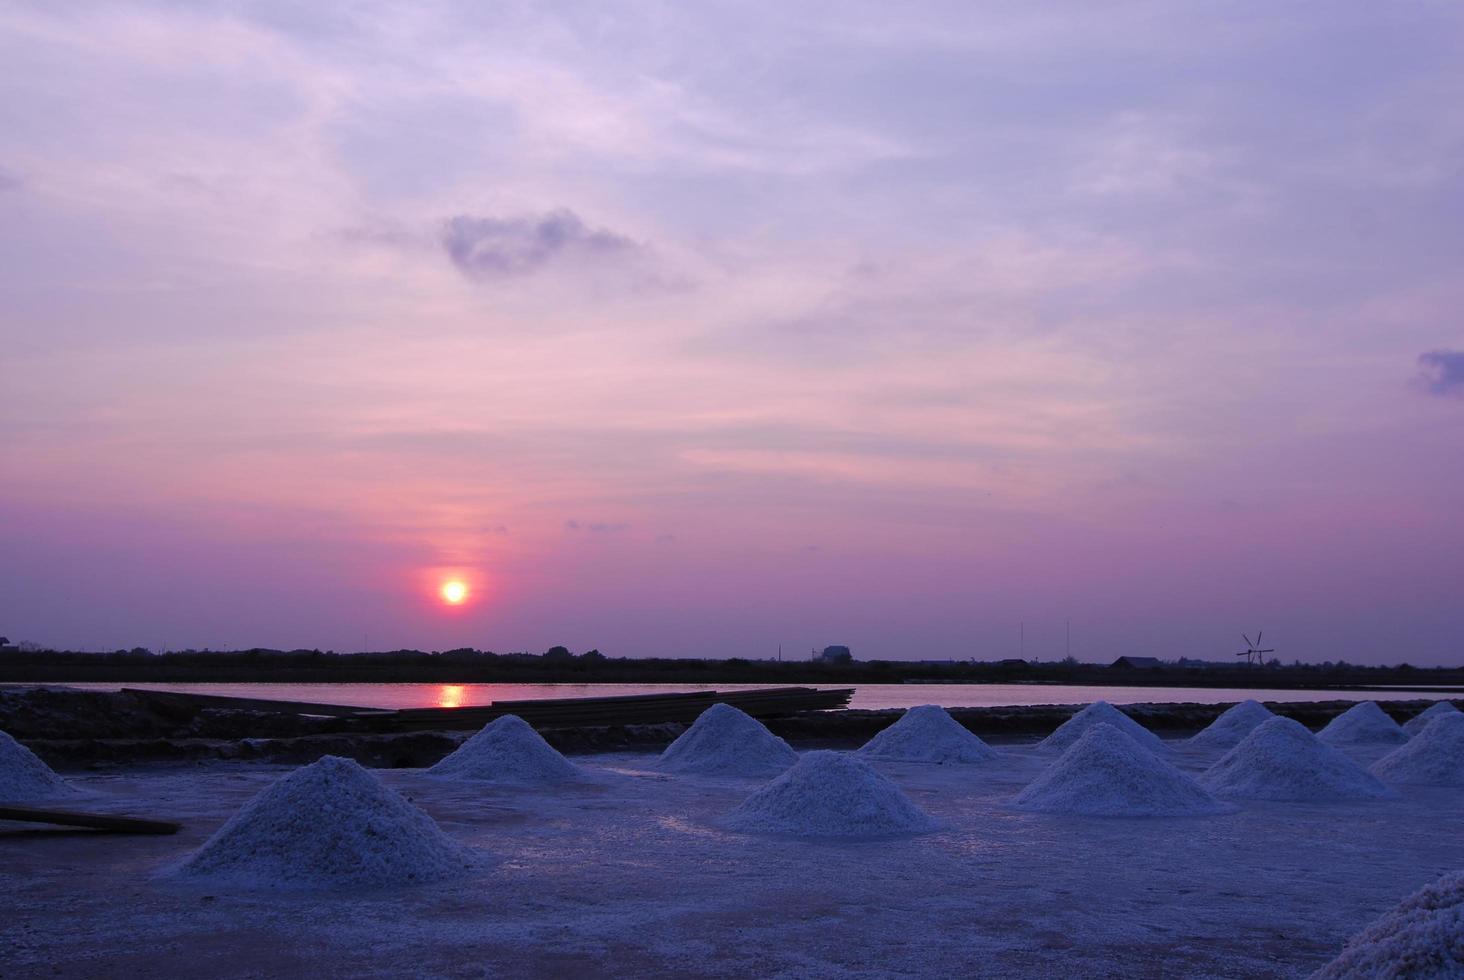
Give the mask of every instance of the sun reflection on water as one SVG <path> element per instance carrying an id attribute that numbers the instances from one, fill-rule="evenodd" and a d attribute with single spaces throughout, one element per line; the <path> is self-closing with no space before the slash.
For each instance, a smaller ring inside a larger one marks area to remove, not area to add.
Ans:
<path id="1" fill-rule="evenodd" d="M 438 691 L 436 701 L 438 707 L 447 708 L 456 708 L 462 706 L 465 690 L 464 685 L 449 685 L 443 684 Z"/>

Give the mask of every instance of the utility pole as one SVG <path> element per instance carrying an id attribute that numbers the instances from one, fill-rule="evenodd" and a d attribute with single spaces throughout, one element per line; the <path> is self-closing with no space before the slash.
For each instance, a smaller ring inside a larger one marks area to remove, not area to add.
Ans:
<path id="1" fill-rule="evenodd" d="M 1070 646 L 1070 620 L 1065 620 L 1065 657 L 1071 657 Z"/>
<path id="2" fill-rule="evenodd" d="M 1025 659 L 1024 623 L 1024 621 L 1019 623 L 1019 654 L 1022 659 Z"/>

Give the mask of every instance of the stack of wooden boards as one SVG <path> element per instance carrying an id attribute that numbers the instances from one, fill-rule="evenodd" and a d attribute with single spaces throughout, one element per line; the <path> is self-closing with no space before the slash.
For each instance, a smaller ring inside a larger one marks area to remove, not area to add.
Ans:
<path id="1" fill-rule="evenodd" d="M 513 713 L 537 728 L 578 727 L 691 722 L 714 703 L 726 703 L 758 718 L 787 716 L 812 711 L 847 708 L 854 689 L 823 690 L 804 687 L 790 687 L 727 692 L 707 691 L 629 695 L 607 697 L 493 702 L 483 706 L 415 708 L 384 710 L 342 705 L 123 689 L 134 696 L 180 706 L 207 708 L 282 712 L 340 718 L 353 729 L 380 732 L 438 730 L 475 730 L 500 717 Z"/>

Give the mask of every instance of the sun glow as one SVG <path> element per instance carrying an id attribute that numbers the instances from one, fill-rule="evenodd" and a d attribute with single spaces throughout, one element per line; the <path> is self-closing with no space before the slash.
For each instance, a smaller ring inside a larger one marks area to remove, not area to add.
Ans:
<path id="1" fill-rule="evenodd" d="M 441 586 L 439 592 L 443 601 L 450 605 L 460 605 L 467 599 L 469 592 L 467 584 L 460 580 L 455 579 L 444 582 Z"/>

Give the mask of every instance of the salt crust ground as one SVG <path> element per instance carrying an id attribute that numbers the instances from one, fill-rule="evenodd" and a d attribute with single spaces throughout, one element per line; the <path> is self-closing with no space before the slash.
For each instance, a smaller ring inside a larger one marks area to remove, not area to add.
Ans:
<path id="1" fill-rule="evenodd" d="M 457 749 L 427 771 L 437 777 L 519 785 L 545 785 L 583 777 L 581 771 L 548 743 L 529 725 L 516 715 L 506 715 L 495 720 L 461 744 Z"/>
<path id="2" fill-rule="evenodd" d="M 1375 701 L 1360 702 L 1331 720 L 1317 735 L 1318 739 L 1333 745 L 1378 744 L 1398 744 L 1408 740 L 1408 735 Z"/>
<path id="3" fill-rule="evenodd" d="M 1112 726 L 1101 722 L 1092 726 L 1012 802 L 1016 808 L 1030 811 L 1109 817 L 1200 816 L 1232 811 L 1234 807 L 1222 804 L 1185 774 L 1136 742 L 1132 737 Z"/>
<path id="4" fill-rule="evenodd" d="M 997 759 L 998 753 L 986 743 L 955 721 L 944 708 L 936 705 L 923 705 L 908 709 L 897 722 L 878 733 L 858 751 L 860 755 L 872 759 L 932 763 L 979 763 Z"/>
<path id="5" fill-rule="evenodd" d="M 940 823 L 921 810 L 891 781 L 854 756 L 830 751 L 808 752 L 791 768 L 746 799 L 719 822 L 724 827 L 746 833 L 825 838 L 876 839 L 923 833 L 939 829 Z"/>
<path id="6" fill-rule="evenodd" d="M 179 878 L 235 883 L 252 887 L 376 887 L 423 883 L 463 873 L 474 862 L 471 853 L 447 836 L 431 818 L 354 761 L 330 756 L 283 776 L 244 807 L 172 873 Z"/>
<path id="7" fill-rule="evenodd" d="M 758 721 L 740 710 L 725 704 L 716 704 L 707 710 L 660 755 L 657 767 L 671 772 L 726 776 L 765 777 L 781 773 L 797 761 L 797 755 L 784 740 L 774 735 Z"/>
<path id="8" fill-rule="evenodd" d="M 125 837 L 53 831 L 0 822 L 0 973 L 12 978 L 477 977 L 595 977 L 872 978 L 889 976 L 1301 978 L 1336 957 L 1349 937 L 1443 872 L 1464 869 L 1464 838 L 1457 831 L 1464 789 L 1404 786 L 1396 803 L 1244 803 L 1238 813 L 1201 819 L 1107 820 L 1015 811 L 1006 802 L 1049 766 L 1053 757 L 1023 744 L 1002 746 L 1002 765 L 957 767 L 881 762 L 880 771 L 947 828 L 940 833 L 870 842 L 751 836 L 717 829 L 714 822 L 749 795 L 745 782 L 675 778 L 646 772 L 655 755 L 628 752 L 572 757 L 584 770 L 621 775 L 527 790 L 426 778 L 422 771 L 374 771 L 386 784 L 410 795 L 453 839 L 493 856 L 465 876 L 405 888 L 314 891 L 179 887 L 152 877 L 198 847 L 223 822 L 284 772 L 280 767 L 225 763 L 143 766 L 67 775 L 92 794 L 89 809 L 180 818 L 185 829 L 174 837 Z M 1191 774 L 1211 760 L 1178 747 L 1171 758 Z M 1386 746 L 1355 749 L 1359 758 L 1380 757 Z"/>
<path id="9" fill-rule="evenodd" d="M 1372 774 L 1389 783 L 1449 786 L 1464 786 L 1464 713 L 1455 711 L 1437 717 L 1408 742 L 1400 746 L 1374 764 L 1369 770 Z"/>
<path id="10" fill-rule="evenodd" d="M 1080 710 L 1039 744 L 1040 749 L 1048 751 L 1063 751 L 1075 742 L 1092 726 L 1101 723 L 1108 724 L 1127 734 L 1141 745 L 1159 753 L 1167 752 L 1167 748 L 1160 738 L 1106 701 L 1097 701 Z"/>
<path id="11" fill-rule="evenodd" d="M 1270 710 L 1255 700 L 1247 700 L 1230 707 L 1205 729 L 1187 740 L 1186 745 L 1193 748 L 1228 750 L 1236 745 L 1257 726 L 1275 716 Z"/>
<path id="12" fill-rule="evenodd" d="M 1441 716 L 1461 714 L 1456 706 L 1448 701 L 1440 701 L 1432 705 L 1402 725 L 1405 732 L 1411 736 L 1418 734 L 1434 719 Z"/>
<path id="13" fill-rule="evenodd" d="M 1199 783 L 1218 797 L 1235 799 L 1320 802 L 1326 801 L 1390 799 L 1397 795 L 1342 752 L 1322 742 L 1300 723 L 1286 717 L 1275 717 L 1259 726 L 1200 777 Z"/>
<path id="14" fill-rule="evenodd" d="M 1364 978 L 1407 978 L 1411 980 L 1455 980 L 1464 975 L 1464 874 L 1454 873 L 1445 876 L 1412 895 L 1349 941 L 1344 951 L 1333 961 L 1312 975 L 1312 980 L 1360 980 Z"/>
<path id="15" fill-rule="evenodd" d="M 67 782 L 27 748 L 16 741 L 7 733 L 0 731 L 0 802 L 20 803 L 80 795 Z"/>

